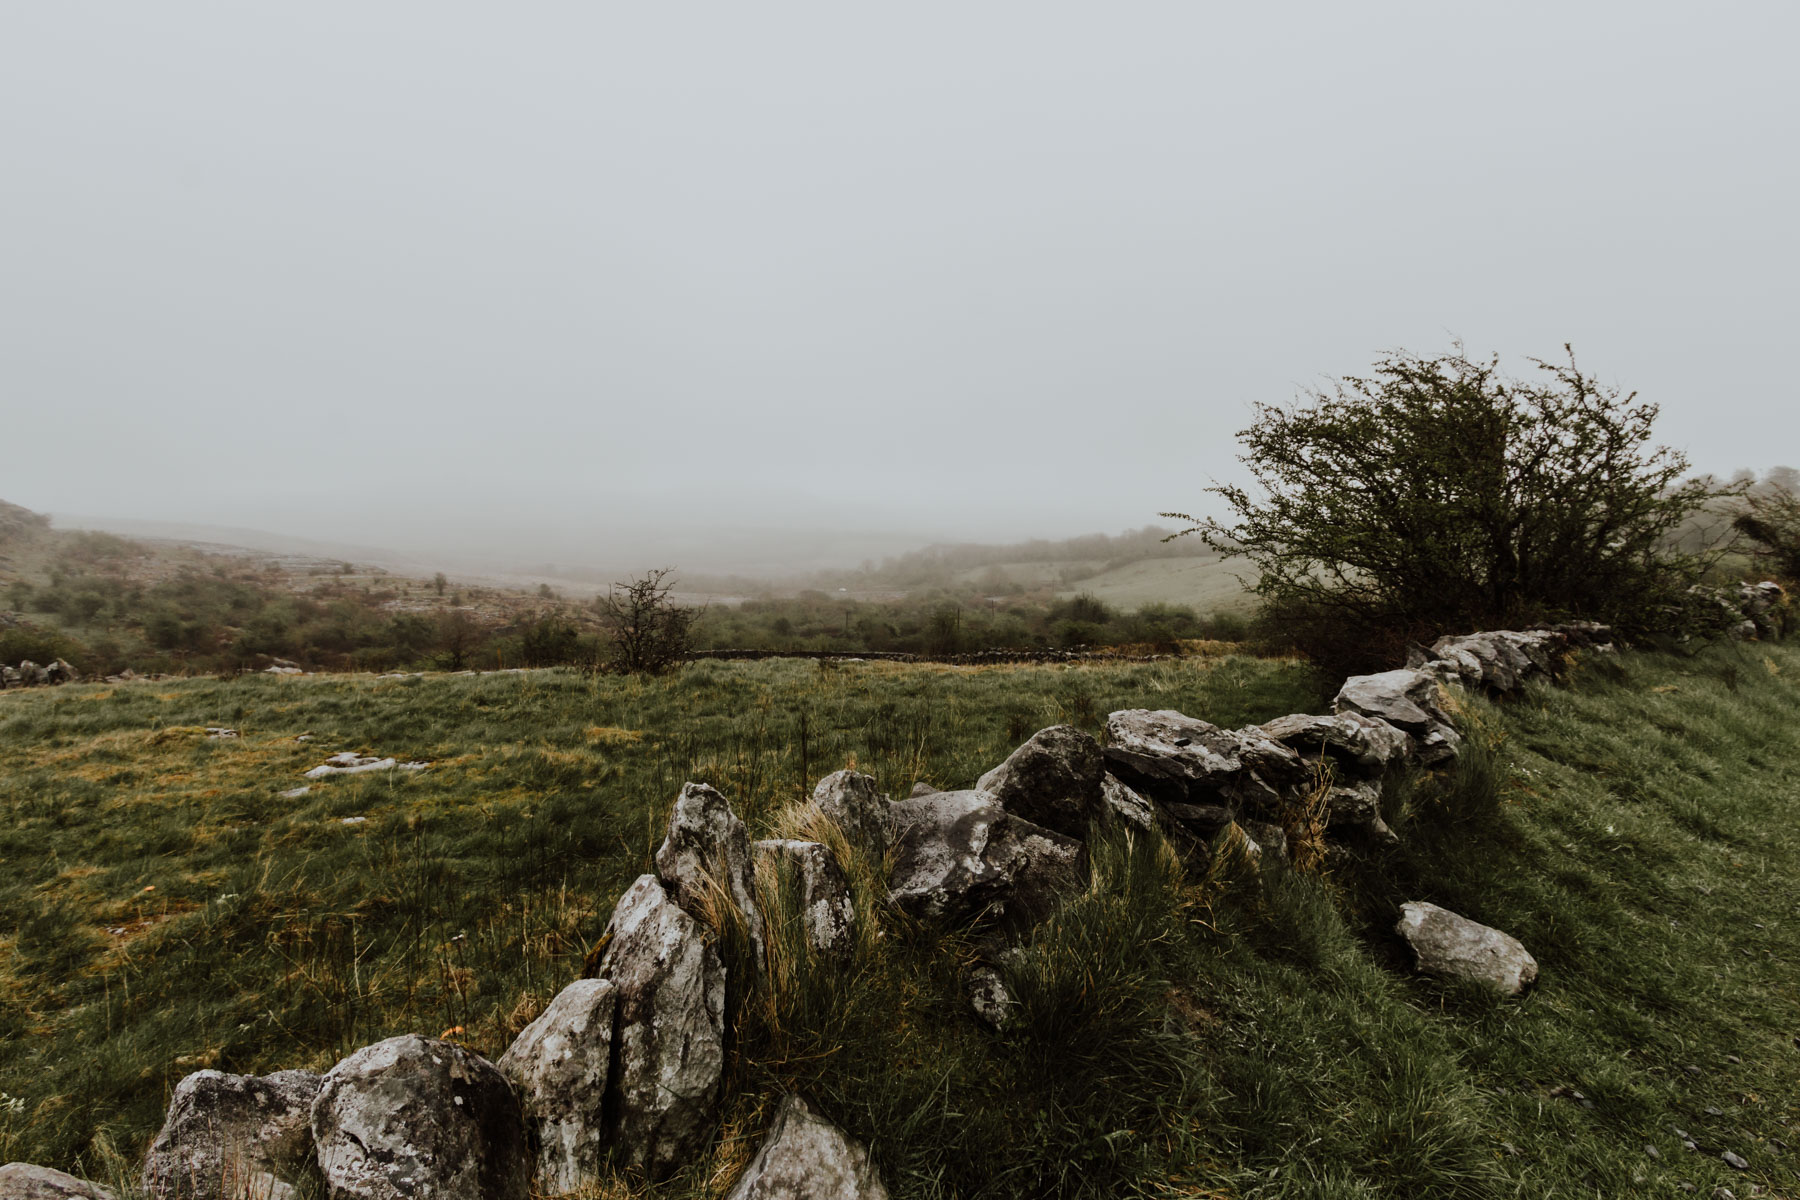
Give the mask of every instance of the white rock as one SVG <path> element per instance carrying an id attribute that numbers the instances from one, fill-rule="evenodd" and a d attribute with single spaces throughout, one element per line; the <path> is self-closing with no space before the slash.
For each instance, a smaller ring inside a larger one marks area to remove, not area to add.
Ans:
<path id="1" fill-rule="evenodd" d="M 784 1096 L 771 1128 L 757 1154 L 728 1196 L 726 1200 L 886 1200 L 888 1193 L 874 1169 L 863 1144 L 848 1137 L 812 1110 L 798 1095 Z"/>
<path id="2" fill-rule="evenodd" d="M 1518 940 L 1500 931 L 1465 918 L 1428 902 L 1408 902 L 1402 906 L 1402 916 L 1396 928 L 1414 950 L 1420 972 L 1486 984 L 1506 995 L 1516 995 L 1537 977 L 1537 963 Z"/>

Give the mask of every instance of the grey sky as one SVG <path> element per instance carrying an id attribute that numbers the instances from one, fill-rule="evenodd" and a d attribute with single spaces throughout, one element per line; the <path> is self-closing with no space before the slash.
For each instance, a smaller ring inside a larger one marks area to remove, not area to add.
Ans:
<path id="1" fill-rule="evenodd" d="M 520 557 L 601 558 L 643 532 L 714 526 L 737 541 L 759 527 L 975 537 L 1053 536 L 1146 524 L 1160 508 L 1199 506 L 1208 475 L 1231 479 L 1246 406 L 1364 366 L 1384 347 L 1551 355 L 1570 340 L 1587 367 L 1664 405 L 1661 436 L 1717 471 L 1800 460 L 1792 346 L 1800 261 L 1799 7 L 1789 4 L 830 4 L 98 3 L 0 3 L 0 497 L 43 510 L 243 525 L 384 544 L 444 546 L 463 537 Z"/>

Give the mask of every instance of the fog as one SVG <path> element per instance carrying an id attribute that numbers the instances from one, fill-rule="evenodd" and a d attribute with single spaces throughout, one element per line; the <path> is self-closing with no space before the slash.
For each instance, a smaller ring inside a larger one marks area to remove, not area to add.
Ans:
<path id="1" fill-rule="evenodd" d="M 0 51 L 0 498 L 54 513 L 221 525 L 514 562 L 849 560 L 932 539 L 1050 537 L 1143 525 L 1165 508 L 1205 509 L 1208 482 L 1240 479 L 1235 438 L 1251 406 L 1364 367 L 1385 348 L 1553 356 L 1571 341 L 1586 368 L 1663 406 L 1659 435 L 1709 471 L 1793 461 L 1800 406 L 1787 353 L 1796 318 L 1800 10 L 1790 5 L 1135 4 L 208 4 L 171 0 L 154 5 L 8 4 Z"/>

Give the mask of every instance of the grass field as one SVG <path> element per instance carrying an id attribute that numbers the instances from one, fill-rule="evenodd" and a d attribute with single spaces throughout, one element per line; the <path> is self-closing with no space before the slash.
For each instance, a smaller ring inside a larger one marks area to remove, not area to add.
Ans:
<path id="1" fill-rule="evenodd" d="M 660 1189 L 621 1179 L 606 1195 L 720 1196 L 751 1149 L 775 1091 L 797 1085 L 874 1151 L 896 1196 L 1575 1197 L 1676 1194 L 1679 1183 L 1794 1195 L 1799 1141 L 1800 871 L 1800 649 L 1755 646 L 1585 663 L 1570 688 L 1537 687 L 1502 710 L 1471 700 L 1465 714 L 1474 749 L 1455 773 L 1397 789 L 1391 816 L 1405 847 L 1378 861 L 1339 858 L 1320 876 L 1253 871 L 1232 854 L 1188 872 L 1162 843 L 1096 832 L 1094 887 L 1041 929 L 1012 975 L 1026 1018 L 1008 1035 L 987 1034 L 966 1015 L 957 972 L 970 947 L 886 915 L 848 972 L 798 962 L 789 981 L 742 1012 L 720 1140 L 711 1155 Z M 325 1068 L 352 1048 L 400 1031 L 446 1031 L 491 1057 L 574 976 L 621 889 L 647 866 L 675 790 L 688 777 L 716 783 L 760 833 L 793 823 L 791 804 L 819 774 L 853 763 L 900 793 L 916 779 L 965 786 L 1037 727 L 1063 720 L 1094 730 L 1113 707 L 1174 707 L 1228 726 L 1318 706 L 1307 672 L 1292 664 L 1230 658 L 1191 663 L 968 669 L 875 664 L 699 663 L 655 682 L 557 672 L 386 680 L 349 676 L 68 687 L 0 696 L 4 874 L 0 896 L 0 1154 L 126 1182 L 180 1076 L 197 1069 Z M 1412 977 L 1389 927 L 1405 899 L 1428 899 L 1517 934 L 1540 960 L 1540 983 L 1509 1003 Z M 338 749 L 432 760 L 430 770 L 329 779 L 295 801 L 280 798 L 302 771 Z M 861 864 L 862 911 L 879 909 Z M 1751 1163 L 1739 1174 L 1718 1158 L 1727 1149 Z"/>
<path id="2" fill-rule="evenodd" d="M 1211 558 L 1147 558 L 1067 583 L 1058 594 L 1064 598 L 1083 593 L 1093 595 L 1117 610 L 1133 611 L 1146 604 L 1159 603 L 1187 605 L 1204 614 L 1248 614 L 1255 608 L 1256 596 L 1242 584 L 1239 576 L 1255 574 L 1245 563 Z"/>

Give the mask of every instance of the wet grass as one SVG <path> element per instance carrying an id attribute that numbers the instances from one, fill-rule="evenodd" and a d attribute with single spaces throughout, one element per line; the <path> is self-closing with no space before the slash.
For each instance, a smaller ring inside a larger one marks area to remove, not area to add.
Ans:
<path id="1" fill-rule="evenodd" d="M 1393 790 L 1390 816 L 1403 845 L 1378 856 L 1331 855 L 1314 875 L 1253 866 L 1237 852 L 1186 865 L 1161 840 L 1096 829 L 1093 886 L 1039 930 L 1006 975 L 1022 1001 L 1019 1024 L 995 1035 L 968 1016 L 959 975 L 975 948 L 882 910 L 878 867 L 844 851 L 866 927 L 849 963 L 817 963 L 805 952 L 783 888 L 763 889 L 781 982 L 742 1006 L 720 1140 L 690 1171 L 658 1189 L 620 1177 L 601 1195 L 721 1196 L 752 1151 L 778 1091 L 796 1087 L 873 1150 L 896 1196 L 1591 1197 L 1680 1195 L 1680 1184 L 1795 1195 L 1800 1116 L 1800 891 L 1800 650 L 1754 646 L 1583 662 L 1571 687 L 1537 687 L 1505 707 L 1465 703 L 1471 749 L 1454 772 Z M 1036 728 L 1063 719 L 1094 729 L 1112 707 L 1171 706 L 1229 726 L 1318 705 L 1302 672 L 1284 665 L 1232 659 L 1217 664 L 975 670 L 877 665 L 699 664 L 664 682 L 549 674 L 376 681 L 346 677 L 58 690 L 0 701 L 7 877 L 0 881 L 0 1089 L 23 1102 L 0 1116 L 0 1155 L 119 1177 L 142 1150 L 176 1078 L 203 1065 L 242 1071 L 328 1066 L 350 1048 L 396 1032 L 446 1030 L 491 1056 L 580 968 L 618 893 L 647 864 L 681 780 L 707 779 L 726 791 L 758 832 L 806 833 L 802 786 L 851 762 L 902 794 L 915 779 L 965 786 Z M 1427 899 L 1516 934 L 1539 958 L 1539 984 L 1510 1002 L 1413 976 L 1391 925 L 1409 899 Z M 307 767 L 339 748 L 435 760 L 431 771 L 330 780 L 295 802 L 276 798 Z M 239 727 L 237 741 L 206 741 L 203 725 Z M 1751 1162 L 1740 1174 L 1718 1158 L 1727 1149 Z"/>

